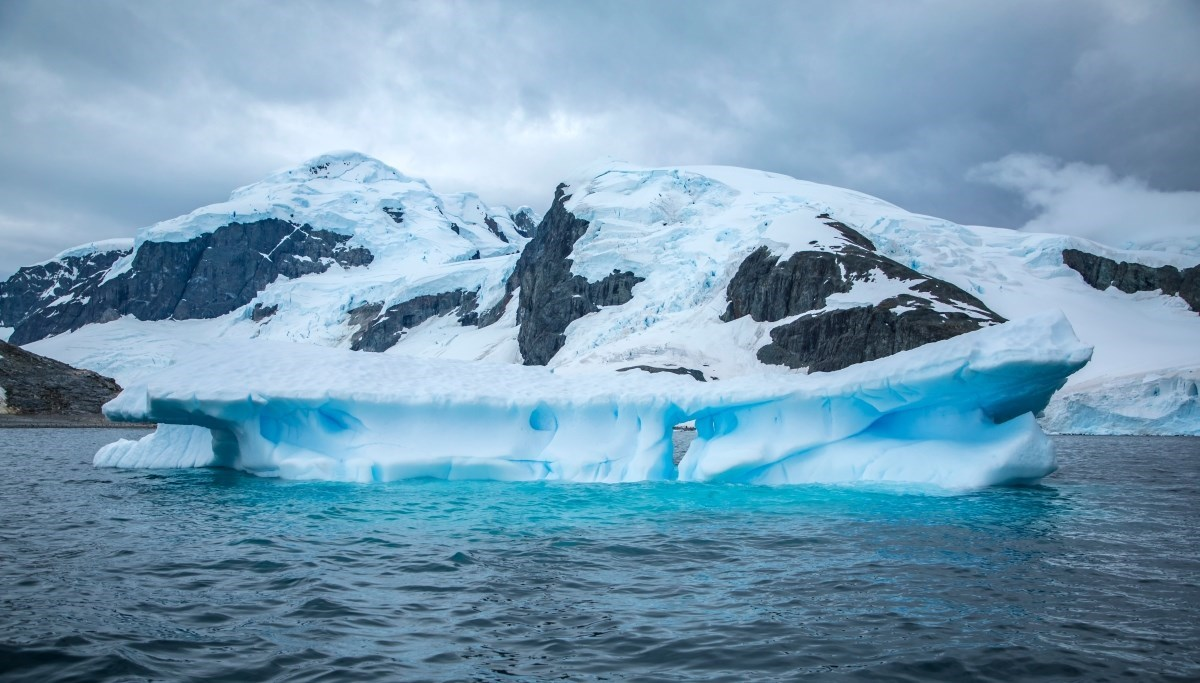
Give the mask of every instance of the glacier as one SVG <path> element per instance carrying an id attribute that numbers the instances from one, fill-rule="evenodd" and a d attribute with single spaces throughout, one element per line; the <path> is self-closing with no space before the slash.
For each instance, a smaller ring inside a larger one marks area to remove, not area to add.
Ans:
<path id="1" fill-rule="evenodd" d="M 1073 434 L 1140 435 L 1161 435 L 1200 436 L 1200 369 L 1194 368 L 1171 368 L 1113 378 L 1107 377 L 1064 388 L 1047 407 L 1040 422 L 1049 433 Z"/>
<path id="2" fill-rule="evenodd" d="M 96 452 L 97 467 L 229 467 L 258 475 L 293 479 L 377 482 L 414 478 L 628 482 L 658 480 L 776 484 L 815 482 L 894 482 L 960 489 L 1034 481 L 1055 470 L 1054 452 L 1033 416 L 1092 354 L 1061 313 L 1048 313 L 998 325 L 831 373 L 773 372 L 702 383 L 685 376 L 637 371 L 562 375 L 543 367 L 398 357 L 299 344 L 235 343 L 202 351 L 126 389 L 103 409 L 112 421 L 159 421 L 159 430 L 138 441 L 121 440 Z M 685 421 L 695 421 L 697 437 L 677 467 L 673 461 L 672 429 Z"/>

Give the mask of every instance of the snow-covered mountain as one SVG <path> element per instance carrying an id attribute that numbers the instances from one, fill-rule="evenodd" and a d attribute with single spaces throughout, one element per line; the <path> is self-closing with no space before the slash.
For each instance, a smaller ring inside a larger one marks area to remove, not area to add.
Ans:
<path id="1" fill-rule="evenodd" d="M 580 181 L 559 187 L 554 204 L 518 262 L 507 289 L 518 294 L 519 349 L 525 362 L 568 368 L 642 366 L 694 372 L 714 379 L 760 370 L 764 364 L 820 371 L 838 369 L 1003 321 L 975 297 L 951 284 L 927 277 L 879 253 L 870 240 L 829 213 L 804 204 L 790 178 L 732 168 L 641 169 L 611 164 Z"/>
<path id="2" fill-rule="evenodd" d="M 131 251 L 104 251 L 108 267 L 97 278 L 97 268 L 76 268 L 72 256 L 20 271 L 4 285 L 0 298 L 5 304 L 0 325 L 13 327 L 10 342 L 21 344 L 126 316 L 145 321 L 219 318 L 255 302 L 246 312 L 256 323 L 276 312 L 303 327 L 297 334 L 318 343 L 337 344 L 345 335 L 335 332 L 322 336 L 320 326 L 342 326 L 344 311 L 365 300 L 390 303 L 393 296 L 480 288 L 497 259 L 514 260 L 525 238 L 528 214 L 488 207 L 474 194 L 437 195 L 423 181 L 410 178 L 374 159 L 354 153 L 325 155 L 233 192 L 229 200 L 140 230 Z M 49 270 L 59 273 L 60 284 L 52 291 L 39 275 Z M 471 262 L 489 259 L 486 268 Z"/>
<path id="3" fill-rule="evenodd" d="M 914 214 L 867 195 L 763 172 L 725 167 L 639 168 L 611 162 L 584 171 L 558 188 L 550 209 L 535 228 L 530 210 L 489 207 L 473 194 L 438 195 L 425 184 L 362 154 L 328 154 L 234 192 L 230 200 L 139 231 L 135 244 L 92 249 L 86 267 L 75 253 L 20 271 L 0 287 L 0 325 L 13 328 L 11 340 L 46 355 L 132 382 L 204 346 L 258 337 L 413 356 L 547 365 L 560 375 L 598 371 L 669 372 L 713 382 L 774 368 L 780 373 L 833 370 L 1048 309 L 1061 309 L 1096 354 L 1047 408 L 1047 424 L 1059 431 L 1200 433 L 1196 395 L 1199 255 L 1117 251 L 1082 239 L 961 225 Z M 1148 403 L 1142 395 L 1171 397 Z"/>

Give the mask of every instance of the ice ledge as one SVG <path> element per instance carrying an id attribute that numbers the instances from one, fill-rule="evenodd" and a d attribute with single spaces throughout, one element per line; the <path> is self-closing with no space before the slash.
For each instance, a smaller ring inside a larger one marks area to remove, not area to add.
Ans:
<path id="1" fill-rule="evenodd" d="M 989 328 L 837 372 L 808 375 L 763 375 L 701 384 L 684 377 L 607 372 L 562 378 L 543 368 L 409 359 L 309 346 L 251 343 L 222 348 L 169 368 L 147 384 L 130 387 L 104 408 L 110 419 L 198 426 L 211 432 L 211 454 L 197 458 L 198 436 L 179 432 L 111 445 L 96 454 L 96 466 L 227 466 L 265 476 L 366 482 L 414 478 L 533 480 L 545 479 L 596 482 L 671 480 L 769 483 L 887 481 L 964 488 L 1037 480 L 1055 469 L 1053 452 L 1033 418 L 1065 380 L 1088 361 L 1092 349 L 1078 341 L 1062 314 L 1048 314 Z M 672 462 L 672 427 L 695 419 L 698 436 L 677 469 Z"/>

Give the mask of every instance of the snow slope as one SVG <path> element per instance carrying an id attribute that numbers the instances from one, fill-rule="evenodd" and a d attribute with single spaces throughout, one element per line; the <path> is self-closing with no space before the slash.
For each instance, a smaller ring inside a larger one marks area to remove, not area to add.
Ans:
<path id="1" fill-rule="evenodd" d="M 136 246 L 148 241 L 173 242 L 189 240 L 202 233 L 211 232 L 235 220 L 244 223 L 271 218 L 290 221 L 353 236 L 350 244 L 367 248 L 378 257 L 395 257 L 428 263 L 468 259 L 475 249 L 485 250 L 483 256 L 514 252 L 521 238 L 506 211 L 490 209 L 474 194 L 436 195 L 424 180 L 409 177 L 374 158 L 353 151 L 327 153 L 273 174 L 263 180 L 234 190 L 228 201 L 206 206 L 186 215 L 151 225 L 137 232 Z M 485 217 L 497 218 L 505 243 L 485 225 Z M 124 259 L 110 274 L 110 278 L 131 265 L 131 259 Z M 458 224 L 462 232 L 450 231 L 451 224 Z M 401 211 L 400 220 L 387 211 Z"/>
<path id="2" fill-rule="evenodd" d="M 638 364 L 701 369 L 709 376 L 724 378 L 764 369 L 756 353 L 771 341 L 770 330 L 795 321 L 801 315 L 770 321 L 744 316 L 727 322 L 721 319 L 730 303 L 727 290 L 741 263 L 762 246 L 782 262 L 798 252 L 840 253 L 853 239 L 832 225 L 829 212 L 807 204 L 802 193 L 807 184 L 781 175 L 730 167 L 641 168 L 612 162 L 598 168 L 583 170 L 582 178 L 568 184 L 566 208 L 576 217 L 590 222 L 587 232 L 574 244 L 572 272 L 594 282 L 614 271 L 629 271 L 645 279 L 634 287 L 631 303 L 605 308 L 570 324 L 565 346 L 549 363 L 550 367 L 583 371 L 595 366 Z M 902 294 L 927 300 L 940 313 L 963 313 L 985 326 L 991 324 L 986 311 L 948 301 L 940 301 L 914 290 L 917 280 L 894 279 L 877 269 L 869 278 L 855 282 L 851 291 L 831 294 L 822 307 L 803 313 L 814 317 L 833 310 L 872 305 Z"/>
<path id="3" fill-rule="evenodd" d="M 1061 316 L 1048 315 L 993 327 L 836 372 L 807 375 L 766 374 L 703 384 L 686 377 L 607 372 L 565 376 L 542 367 L 400 358 L 303 345 L 245 344 L 200 354 L 126 390 L 104 408 L 110 419 L 197 426 L 188 432 L 169 426 L 137 443 L 121 441 L 97 452 L 96 465 L 163 467 L 220 465 L 283 478 L 382 481 L 417 477 L 614 482 L 672 479 L 766 483 L 888 481 L 965 488 L 1035 480 L 1054 470 L 1053 452 L 1031 415 L 1091 355 Z M 672 461 L 672 428 L 685 420 L 697 420 L 697 438 L 676 471 Z M 203 457 L 204 444 L 211 443 L 211 458 Z"/>
<path id="4" fill-rule="evenodd" d="M 93 254 L 114 251 L 130 251 L 134 246 L 135 240 L 131 238 L 112 238 L 112 239 L 93 241 L 64 250 L 43 264 L 52 261 L 61 261 L 68 258 L 77 257 L 85 257 Z"/>
<path id="5" fill-rule="evenodd" d="M 460 290 L 478 295 L 477 306 L 493 306 L 503 294 L 503 284 L 526 240 L 507 208 L 487 206 L 473 193 L 438 195 L 422 180 L 411 178 L 372 158 L 352 152 L 326 154 L 233 192 L 229 200 L 139 230 L 135 248 L 151 243 L 186 242 L 229 225 L 274 219 L 350 236 L 345 248 L 365 248 L 372 257 L 368 266 L 343 267 L 333 264 L 324 271 L 290 279 L 281 276 L 265 286 L 249 303 L 226 315 L 189 326 L 186 339 L 196 343 L 255 338 L 297 340 L 332 346 L 348 346 L 359 327 L 350 319 L 354 308 L 374 304 L 381 309 L 422 296 Z M 150 340 L 172 337 L 176 320 L 136 321 L 126 316 L 115 331 L 96 324 L 32 344 L 53 353 L 109 368 L 126 361 L 137 367 L 138 358 L 97 360 L 88 349 L 118 341 L 126 354 L 138 348 L 153 358 L 163 357 Z M 102 278 L 105 283 L 132 271 L 137 250 L 114 263 Z M 123 342 L 130 337 L 143 337 L 146 343 L 129 346 Z"/>

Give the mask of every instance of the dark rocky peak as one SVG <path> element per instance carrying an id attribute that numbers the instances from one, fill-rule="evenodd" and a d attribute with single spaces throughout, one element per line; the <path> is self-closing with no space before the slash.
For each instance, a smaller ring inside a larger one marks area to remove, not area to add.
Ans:
<path id="1" fill-rule="evenodd" d="M 129 270 L 104 282 L 90 281 L 68 301 L 33 308 L 17 325 L 9 341 L 22 344 L 76 329 L 90 323 L 107 322 L 128 314 L 142 320 L 215 318 L 250 302 L 268 285 L 279 277 L 292 278 L 323 272 L 335 264 L 346 268 L 370 264 L 374 256 L 365 248 L 348 246 L 349 236 L 277 219 L 267 219 L 248 223 L 231 223 L 181 242 L 143 242 L 135 253 Z"/>
<path id="2" fill-rule="evenodd" d="M 536 223 L 532 208 L 525 206 L 510 214 L 510 218 L 513 222 L 518 233 L 524 237 L 531 237 L 536 229 Z"/>
<path id="3" fill-rule="evenodd" d="M 113 380 L 88 370 L 77 369 L 65 364 L 27 351 L 11 344 L 0 342 L 0 414 L 26 415 L 94 416 L 99 419 L 101 406 L 119 393 L 122 388 Z"/>
<path id="4" fill-rule="evenodd" d="M 118 248 L 90 250 L 79 249 L 58 258 L 43 263 L 21 268 L 6 281 L 0 284 L 0 327 L 16 327 L 33 312 L 49 306 L 66 298 L 86 296 L 85 292 L 97 286 L 116 261 L 132 252 L 132 246 L 123 246 Z"/>
<path id="5" fill-rule="evenodd" d="M 1200 265 L 1181 270 L 1173 266 L 1152 267 L 1141 264 L 1115 260 L 1074 249 L 1067 249 L 1062 252 L 1063 263 L 1080 274 L 1086 283 L 1098 290 L 1114 287 L 1125 293 L 1160 290 L 1164 295 L 1178 296 L 1184 300 L 1192 311 L 1200 312 Z"/>
<path id="6" fill-rule="evenodd" d="M 517 321 L 519 325 L 518 343 L 525 365 L 545 365 L 564 346 L 566 327 L 573 321 L 600 310 L 600 306 L 620 305 L 632 300 L 632 287 L 644 279 L 631 272 L 615 271 L 598 282 L 590 282 L 584 277 L 570 273 L 573 261 L 570 257 L 574 244 L 587 232 L 588 222 L 577 218 L 564 207 L 570 196 L 565 194 L 566 184 L 560 184 L 556 189 L 552 206 L 534 232 L 534 237 L 524 248 L 506 285 L 506 296 L 496 307 L 479 316 L 479 325 L 485 326 L 499 319 L 513 292 L 519 290 Z"/>

